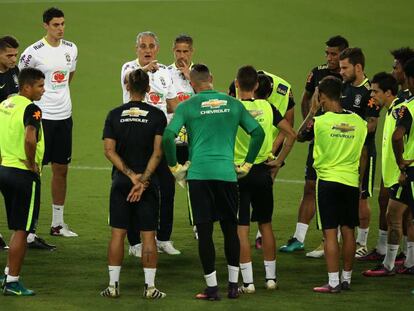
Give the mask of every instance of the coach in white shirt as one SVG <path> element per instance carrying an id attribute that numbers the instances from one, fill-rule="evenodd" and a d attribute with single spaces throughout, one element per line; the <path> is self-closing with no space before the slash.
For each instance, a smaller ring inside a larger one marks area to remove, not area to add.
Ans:
<path id="1" fill-rule="evenodd" d="M 43 14 L 43 25 L 46 31 L 46 36 L 28 47 L 20 57 L 19 68 L 33 67 L 42 71 L 45 75 L 45 92 L 40 101 L 35 103 L 41 108 L 43 115 L 42 121 L 45 139 L 45 151 L 43 165 L 51 163 L 52 171 L 52 180 L 51 184 L 53 215 L 50 234 L 54 236 L 74 237 L 78 235 L 71 231 L 65 223 L 63 217 L 64 205 L 66 194 L 68 165 L 71 161 L 72 145 L 72 106 L 69 85 L 75 73 L 78 51 L 75 44 L 63 39 L 65 26 L 64 12 L 56 8 L 49 8 Z"/>
<path id="2" fill-rule="evenodd" d="M 126 77 L 130 71 L 140 68 L 149 74 L 150 90 L 145 97 L 145 102 L 158 108 L 164 112 L 167 117 L 167 120 L 171 119 L 173 113 L 178 102 L 177 95 L 170 72 L 165 65 L 158 63 L 157 57 L 159 50 L 159 41 L 157 36 L 153 32 L 148 31 L 138 33 L 136 41 L 136 52 L 137 58 L 124 64 L 121 70 L 121 84 L 123 92 L 123 102 L 126 103 L 130 101 L 130 95 L 126 88 Z M 159 227 L 157 231 L 157 244 L 159 251 L 172 255 L 177 255 L 181 252 L 174 248 L 172 241 L 170 240 L 173 226 L 173 216 L 175 189 L 175 180 L 170 171 L 164 157 L 155 172 L 159 179 L 161 197 L 160 208 L 160 216 Z M 128 238 L 130 245 L 129 254 L 136 256 L 141 257 L 141 245 L 138 231 L 134 232 L 128 231 Z"/>

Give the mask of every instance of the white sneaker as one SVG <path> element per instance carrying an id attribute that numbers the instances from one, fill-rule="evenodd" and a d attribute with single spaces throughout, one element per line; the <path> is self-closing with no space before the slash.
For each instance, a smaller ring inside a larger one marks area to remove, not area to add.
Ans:
<path id="1" fill-rule="evenodd" d="M 64 223 L 65 224 L 63 224 L 56 226 L 52 226 L 50 230 L 50 235 L 54 236 L 73 237 L 78 237 L 78 234 L 77 234 L 69 229 L 68 225 Z"/>
<path id="2" fill-rule="evenodd" d="M 110 285 L 104 290 L 100 293 L 101 296 L 106 297 L 113 298 L 117 298 L 120 296 L 119 287 L 119 283 L 117 282 L 115 282 L 115 285 Z"/>
<path id="3" fill-rule="evenodd" d="M 173 242 L 171 241 L 158 241 L 157 239 L 157 246 L 159 250 L 159 251 L 164 252 L 170 255 L 177 255 L 181 254 L 181 252 L 175 248 L 174 249 Z"/>
<path id="4" fill-rule="evenodd" d="M 153 287 L 149 287 L 145 286 L 144 290 L 143 297 L 147 299 L 161 299 L 166 297 L 166 295 L 165 293 L 158 290 L 157 288 Z"/>
<path id="5" fill-rule="evenodd" d="M 255 293 L 255 287 L 253 283 L 250 283 L 247 287 L 243 285 L 238 288 L 238 292 L 241 294 L 251 294 Z"/>
<path id="6" fill-rule="evenodd" d="M 324 256 L 324 242 L 321 242 L 321 243 L 317 248 L 310 252 L 306 253 L 306 257 L 315 258 L 320 258 Z"/>
<path id="7" fill-rule="evenodd" d="M 129 246 L 129 255 L 141 258 L 142 256 L 142 244 L 140 243 L 132 246 Z"/>
<path id="8" fill-rule="evenodd" d="M 275 290 L 279 288 L 278 285 L 278 284 L 277 280 L 270 279 L 266 281 L 265 286 L 267 290 Z"/>
<path id="9" fill-rule="evenodd" d="M 359 244 L 358 242 L 356 245 L 355 259 L 356 258 L 360 258 L 365 256 L 369 253 L 368 252 L 367 246 Z"/>

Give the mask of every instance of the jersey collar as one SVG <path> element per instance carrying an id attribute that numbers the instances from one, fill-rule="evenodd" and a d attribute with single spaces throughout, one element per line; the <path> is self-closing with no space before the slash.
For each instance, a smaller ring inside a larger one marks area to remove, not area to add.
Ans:
<path id="1" fill-rule="evenodd" d="M 61 46 L 62 42 L 62 39 L 60 39 L 59 45 L 55 47 L 49 44 L 49 43 L 46 39 L 46 37 L 43 37 L 42 40 L 43 43 L 48 46 L 52 48 L 56 48 Z"/>
<path id="2" fill-rule="evenodd" d="M 171 64 L 172 67 L 176 69 L 178 69 L 175 63 L 175 62 Z M 190 65 L 189 69 L 191 70 L 194 64 L 193 61 Z"/>
<path id="3" fill-rule="evenodd" d="M 362 83 L 355 87 L 360 87 L 367 83 L 369 80 L 366 76 Z"/>

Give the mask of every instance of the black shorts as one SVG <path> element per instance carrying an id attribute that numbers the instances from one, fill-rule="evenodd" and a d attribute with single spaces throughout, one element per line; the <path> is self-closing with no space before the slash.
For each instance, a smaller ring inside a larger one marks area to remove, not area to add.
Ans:
<path id="1" fill-rule="evenodd" d="M 324 230 L 337 228 L 339 226 L 348 226 L 349 228 L 353 228 L 359 225 L 359 188 L 346 185 L 340 183 L 322 180 L 318 179 L 316 186 L 316 195 L 317 217 L 318 226 Z"/>
<path id="2" fill-rule="evenodd" d="M 368 151 L 368 156 L 367 163 L 362 183 L 361 192 L 361 199 L 366 199 L 373 196 L 373 192 L 375 176 L 376 160 L 377 156 L 376 151 L 375 144 L 369 144 L 367 145 Z"/>
<path id="3" fill-rule="evenodd" d="M 273 207 L 273 182 L 270 173 L 270 168 L 264 164 L 257 164 L 252 167 L 248 175 L 238 181 L 240 201 L 239 216 L 239 225 L 249 225 L 250 221 L 259 223 L 260 224 L 268 223 L 272 221 Z M 250 205 L 252 208 L 252 214 L 250 220 Z"/>
<path id="4" fill-rule="evenodd" d="M 182 165 L 186 163 L 185 162 L 189 160 L 189 152 L 188 145 L 186 144 L 177 144 L 176 147 L 177 158 L 177 162 Z"/>
<path id="5" fill-rule="evenodd" d="M 390 187 L 389 190 L 390 199 L 403 203 L 411 207 L 411 208 L 414 213 L 414 198 L 413 194 L 414 182 L 414 168 L 408 168 L 407 171 L 407 180 L 406 185 L 402 186 L 397 183 Z"/>
<path id="6" fill-rule="evenodd" d="M 159 209 L 159 190 L 158 185 L 151 182 L 148 188 L 144 191 L 140 201 L 132 203 L 127 202 L 127 197 L 132 187 L 132 184 L 129 178 L 120 172 L 115 172 L 113 178 L 110 196 L 110 205 L 109 224 L 111 227 L 135 231 L 156 231 L 158 225 Z"/>
<path id="7" fill-rule="evenodd" d="M 36 228 L 39 215 L 40 203 L 40 190 L 41 186 L 40 177 L 31 171 L 8 167 L 0 166 L 0 190 L 3 195 L 5 204 L 9 230 L 22 230 L 28 232 L 34 232 Z"/>
<path id="8" fill-rule="evenodd" d="M 212 222 L 220 220 L 228 220 L 237 223 L 237 217 L 239 206 L 239 199 L 238 186 L 237 182 L 231 182 L 215 180 L 188 180 L 188 187 L 190 206 L 190 221 L 192 225 Z"/>
<path id="9" fill-rule="evenodd" d="M 45 143 L 45 149 L 43 161 L 43 165 L 50 163 L 64 164 L 68 164 L 71 162 L 72 152 L 72 132 L 73 122 L 71 117 L 64 120 L 47 120 L 43 119 L 42 124 L 44 133 Z"/>
<path id="10" fill-rule="evenodd" d="M 308 152 L 306 163 L 305 172 L 305 180 L 312 180 L 316 181 L 317 177 L 315 169 L 313 167 L 314 160 L 313 155 L 314 143 L 313 141 L 309 143 Z"/>

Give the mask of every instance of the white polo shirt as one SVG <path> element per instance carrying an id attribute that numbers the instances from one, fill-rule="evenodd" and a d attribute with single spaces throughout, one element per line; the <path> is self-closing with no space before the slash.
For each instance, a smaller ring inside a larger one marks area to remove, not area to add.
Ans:
<path id="1" fill-rule="evenodd" d="M 170 119 L 170 114 L 167 114 L 167 104 L 166 100 L 175 98 L 177 95 L 173 82 L 171 75 L 166 66 L 158 63 L 159 68 L 155 73 L 148 72 L 150 88 L 150 92 L 146 93 L 145 102 L 156 107 L 164 112 L 168 119 Z M 121 84 L 123 92 L 123 102 L 127 104 L 130 100 L 130 94 L 126 89 L 125 80 L 125 76 L 130 72 L 137 69 L 142 68 L 139 64 L 137 59 L 126 63 L 122 66 L 121 73 Z"/>
<path id="2" fill-rule="evenodd" d="M 40 100 L 35 102 L 42 110 L 42 118 L 49 120 L 62 120 L 71 117 L 72 113 L 72 106 L 69 85 L 69 75 L 76 70 L 77 59 L 78 55 L 78 50 L 75 44 L 65 40 L 61 40 L 59 46 L 55 47 L 52 46 L 43 38 L 27 48 L 22 54 L 18 65 L 20 70 L 24 68 L 31 67 L 38 69 L 45 74 L 45 92 Z"/>

